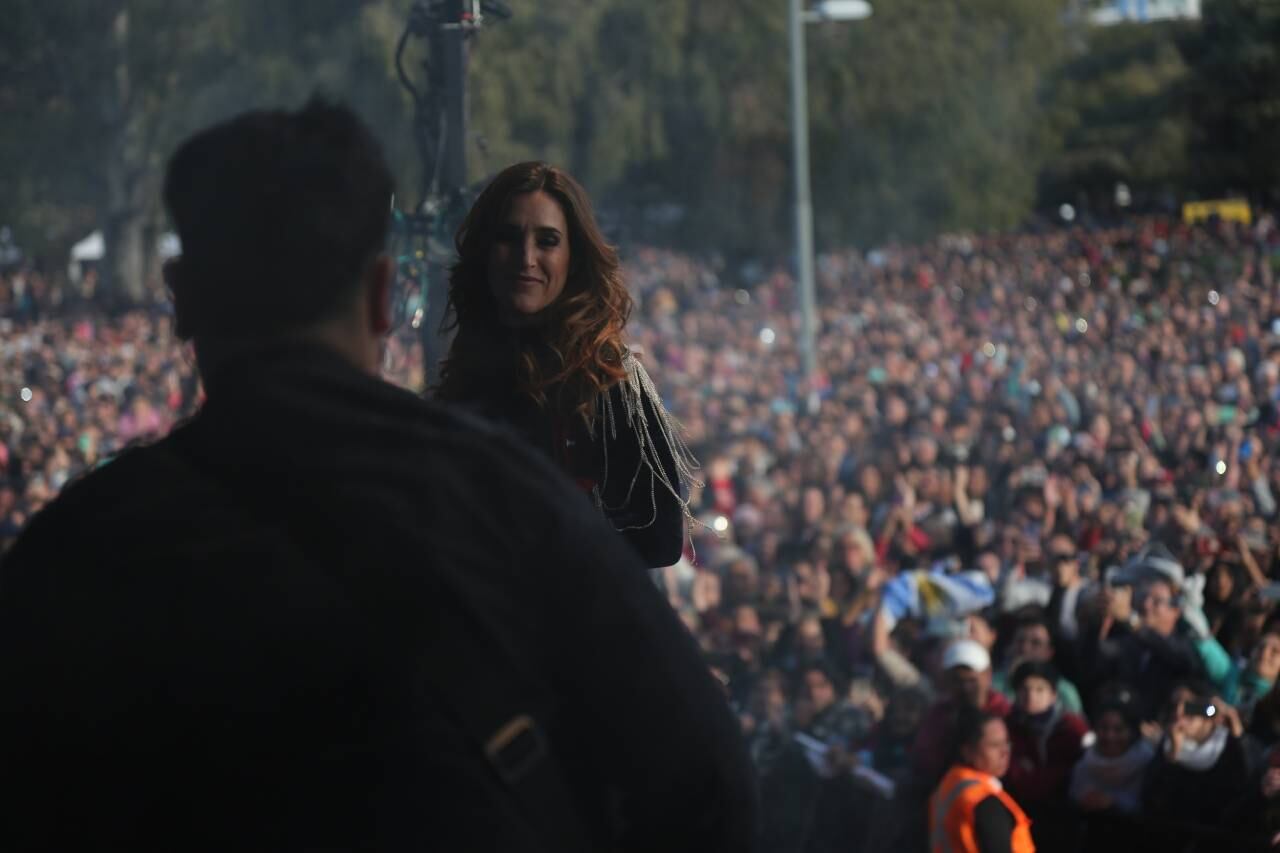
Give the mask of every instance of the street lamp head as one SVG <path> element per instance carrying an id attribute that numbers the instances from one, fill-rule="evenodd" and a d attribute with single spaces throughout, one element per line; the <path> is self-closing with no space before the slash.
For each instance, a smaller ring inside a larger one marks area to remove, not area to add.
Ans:
<path id="1" fill-rule="evenodd" d="M 819 0 L 809 11 L 806 17 L 809 21 L 820 22 L 833 22 L 859 20 L 872 16 L 872 6 L 865 0 Z"/>

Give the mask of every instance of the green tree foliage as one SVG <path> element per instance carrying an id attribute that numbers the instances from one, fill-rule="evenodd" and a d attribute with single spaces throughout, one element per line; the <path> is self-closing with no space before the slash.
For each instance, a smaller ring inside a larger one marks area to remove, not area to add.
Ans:
<path id="1" fill-rule="evenodd" d="M 874 15 L 866 21 L 807 25 L 815 221 L 820 244 L 871 244 L 890 238 L 912 239 L 951 228 L 1001 228 L 1019 224 L 1037 202 L 1104 198 L 1120 179 L 1139 190 L 1187 189 L 1212 195 L 1235 187 L 1263 196 L 1280 182 L 1271 148 L 1280 120 L 1280 0 L 1205 0 L 1203 23 L 1085 29 L 1065 12 L 1082 6 L 1063 0 L 874 0 Z M 136 297 L 149 233 L 159 224 L 158 191 L 163 163 L 177 142 L 192 130 L 247 107 L 297 104 L 317 88 L 348 99 L 378 129 L 406 191 L 418 183 L 409 103 L 395 80 L 392 58 L 411 0 L 9 0 L 0 34 L 0 221 L 17 226 L 21 243 L 55 258 L 93 226 L 106 230 L 115 281 L 123 295 Z M 581 177 L 610 217 L 628 219 L 634 233 L 700 248 L 784 254 L 790 247 L 791 168 L 786 2 L 774 0 L 510 0 L 516 17 L 487 29 L 472 41 L 470 167 L 477 180 L 516 160 L 537 157 L 563 164 Z M 408 53 L 411 67 L 424 47 L 416 41 Z"/>
<path id="2" fill-rule="evenodd" d="M 1193 24 L 1171 22 L 1158 24 L 1126 24 L 1094 29 L 1087 34 L 1087 47 L 1068 59 L 1049 79 L 1052 135 L 1061 141 L 1061 147 L 1045 166 L 1041 184 L 1042 197 L 1049 205 L 1064 201 L 1082 202 L 1095 209 L 1109 207 L 1116 183 L 1124 182 L 1139 194 L 1159 194 L 1177 186 L 1185 179 L 1190 122 L 1185 98 L 1192 76 L 1180 46 L 1194 29 Z"/>
<path id="3" fill-rule="evenodd" d="M 732 4 L 686 0 L 581 0 L 567 3 L 521 3 L 519 19 L 486 35 L 474 62 L 474 122 L 489 138 L 497 162 L 536 155 L 564 163 L 583 177 L 599 197 L 625 211 L 676 199 L 685 212 L 670 236 L 722 247 L 782 250 L 788 243 L 787 211 L 791 191 L 786 3 L 775 0 L 745 0 Z M 869 21 L 807 27 L 818 236 L 828 242 L 873 241 L 895 233 L 914 237 L 940 227 L 1000 227 L 1018 222 L 1032 201 L 1046 142 L 1039 82 L 1060 51 L 1062 26 L 1059 0 L 940 0 L 926 5 L 905 0 L 879 0 Z"/>
<path id="4" fill-rule="evenodd" d="M 864 242 L 890 236 L 919 237 L 942 228 L 1001 228 L 1019 223 L 1034 200 L 1035 180 L 1047 154 L 1046 108 L 1041 99 L 1041 82 L 1060 56 L 1065 36 L 1057 0 L 995 0 L 919 3 L 908 0 L 881 0 L 866 25 L 824 27 L 814 40 L 814 90 L 815 172 L 830 176 L 815 185 L 815 197 L 821 211 L 819 231 L 829 242 L 854 233 Z"/>
<path id="5" fill-rule="evenodd" d="M 245 108 L 296 103 L 313 89 L 325 89 L 379 112 L 385 121 L 403 113 L 403 105 L 391 75 L 391 60 L 376 37 L 376 14 L 341 0 L 193 0 L 183 3 L 166 0 L 13 0 L 6 4 L 6 25 L 0 29 L 0 109 L 4 110 L 7 130 L 0 135 L 0 220 L 15 225 L 20 241 L 35 252 L 61 258 L 70 244 L 95 226 L 104 230 L 108 254 L 105 278 L 112 296 L 124 302 L 140 299 L 153 257 L 147 246 L 162 218 L 158 203 L 163 164 L 179 140 L 196 129 Z"/>
<path id="6" fill-rule="evenodd" d="M 1272 203 L 1280 199 L 1280 159 L 1276 155 L 1280 131 L 1280 3 L 1275 0 L 1205 0 L 1202 26 L 1187 46 L 1188 57 L 1196 72 L 1188 100 L 1193 122 L 1191 186 L 1205 194 L 1214 195 L 1235 190 Z"/>
<path id="7" fill-rule="evenodd" d="M 1274 202 L 1280 181 L 1280 164 L 1274 156 L 1275 140 L 1280 137 L 1280 3 L 1275 0 L 1204 0 L 1201 21 L 1119 25 L 1089 30 L 1084 48 L 1072 56 L 1048 79 L 1054 132 L 1062 141 L 1061 150 L 1050 160 L 1042 176 L 1041 197 L 1046 204 L 1078 199 L 1096 208 L 1107 206 L 1116 183 L 1125 182 L 1140 195 L 1169 197 L 1247 195 L 1264 202 Z"/>

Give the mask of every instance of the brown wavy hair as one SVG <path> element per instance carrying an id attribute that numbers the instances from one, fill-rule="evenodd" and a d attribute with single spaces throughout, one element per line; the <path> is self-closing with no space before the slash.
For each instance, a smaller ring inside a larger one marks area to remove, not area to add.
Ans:
<path id="1" fill-rule="evenodd" d="M 457 331 L 442 368 L 435 396 L 448 400 L 464 400 L 482 396 L 488 386 L 511 384 L 546 408 L 551 390 L 556 389 L 554 404 L 563 414 L 594 415 L 597 396 L 624 378 L 622 332 L 634 305 L 622 278 L 617 251 L 603 238 L 586 192 L 569 173 L 543 162 L 532 161 L 515 164 L 498 174 L 477 199 L 456 234 L 457 262 L 451 267 L 445 328 Z M 533 335 L 517 333 L 501 324 L 498 307 L 488 284 L 488 261 L 495 233 L 504 220 L 513 197 L 539 191 L 547 193 L 559 203 L 569 228 L 570 269 L 562 295 L 544 311 Z"/>

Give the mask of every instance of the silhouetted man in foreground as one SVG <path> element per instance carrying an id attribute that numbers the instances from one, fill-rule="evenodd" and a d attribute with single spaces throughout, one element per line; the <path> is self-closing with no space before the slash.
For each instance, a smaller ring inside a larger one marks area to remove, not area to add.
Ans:
<path id="1" fill-rule="evenodd" d="M 180 336 L 193 339 L 208 398 L 200 414 L 155 445 L 129 451 L 69 488 L 29 525 L 0 570 L 0 770 L 8 781 L 0 806 L 1 849 L 749 850 L 754 846 L 755 784 L 734 720 L 691 639 L 624 544 L 559 473 L 505 434 L 376 379 L 382 337 L 389 329 L 392 261 L 382 253 L 393 186 L 378 144 L 348 109 L 314 101 L 297 113 L 253 112 L 200 133 L 182 146 L 169 164 L 163 198 L 181 239 L 184 255 L 167 269 Z"/>

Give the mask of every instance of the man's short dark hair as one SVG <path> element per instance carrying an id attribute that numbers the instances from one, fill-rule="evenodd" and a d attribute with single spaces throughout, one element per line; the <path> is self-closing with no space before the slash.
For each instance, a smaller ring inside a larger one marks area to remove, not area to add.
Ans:
<path id="1" fill-rule="evenodd" d="M 847 688 L 844 677 L 835 666 L 826 661 L 816 661 L 807 664 L 800 669 L 799 675 L 802 682 L 806 679 L 807 675 L 812 672 L 818 672 L 829 682 L 838 696 L 842 694 Z"/>
<path id="2" fill-rule="evenodd" d="M 1050 643 L 1055 643 L 1054 628 L 1049 619 L 1044 613 L 1043 609 L 1036 606 L 1032 606 L 1019 613 L 1013 627 L 1013 635 L 1024 629 L 1035 627 L 1043 627 L 1049 635 Z"/>
<path id="3" fill-rule="evenodd" d="M 173 284 L 179 336 L 245 338 L 303 327 L 333 316 L 353 294 L 362 273 L 385 244 L 394 185 L 380 145 L 365 124 L 346 107 L 315 96 L 298 111 L 250 111 L 202 131 L 184 142 L 169 162 L 162 197 L 182 244 L 182 263 Z"/>

